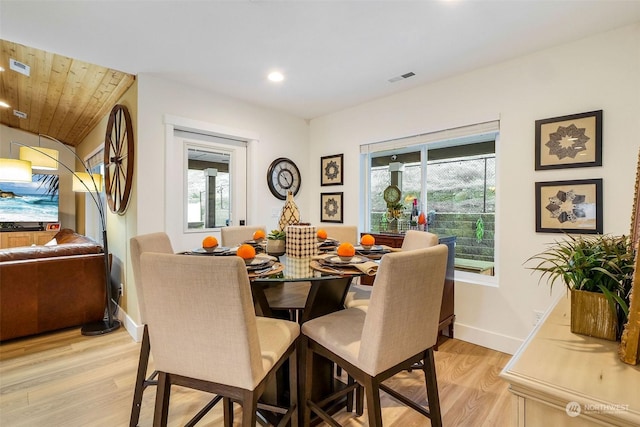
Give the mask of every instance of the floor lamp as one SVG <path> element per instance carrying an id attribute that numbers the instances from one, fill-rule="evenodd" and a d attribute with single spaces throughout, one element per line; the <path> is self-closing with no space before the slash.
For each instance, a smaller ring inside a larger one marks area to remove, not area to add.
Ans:
<path id="1" fill-rule="evenodd" d="M 54 162 L 68 171 L 73 175 L 73 191 L 89 193 L 98 210 L 103 242 L 106 297 L 106 310 L 107 314 L 106 319 L 81 325 L 81 334 L 91 336 L 105 334 L 117 330 L 121 325 L 120 321 L 113 317 L 112 300 L 112 293 L 109 256 L 106 222 L 105 206 L 99 195 L 102 185 L 102 174 L 92 174 L 88 166 L 77 154 L 61 141 L 46 135 L 38 135 L 55 142 L 73 154 L 77 161 L 82 165 L 84 172 L 76 172 L 59 160 L 56 153 L 52 153 L 53 150 L 36 147 L 13 141 L 10 143 L 20 146 L 20 160 L 29 164 L 28 181 L 31 181 L 31 166 L 38 167 L 38 161 Z M 14 160 L 12 159 L 0 159 L 1 160 Z M 10 180 L 5 177 L 4 180 Z"/>

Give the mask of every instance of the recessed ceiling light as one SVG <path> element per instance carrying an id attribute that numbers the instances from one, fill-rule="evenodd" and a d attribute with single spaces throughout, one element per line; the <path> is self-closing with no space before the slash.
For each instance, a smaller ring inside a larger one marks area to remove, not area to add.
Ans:
<path id="1" fill-rule="evenodd" d="M 0 101 L 0 107 L 5 108 L 9 108 L 10 106 L 9 104 L 4 101 Z"/>
<path id="2" fill-rule="evenodd" d="M 268 75 L 268 79 L 273 82 L 280 82 L 284 80 L 284 76 L 281 72 L 275 71 L 273 72 L 272 72 Z"/>

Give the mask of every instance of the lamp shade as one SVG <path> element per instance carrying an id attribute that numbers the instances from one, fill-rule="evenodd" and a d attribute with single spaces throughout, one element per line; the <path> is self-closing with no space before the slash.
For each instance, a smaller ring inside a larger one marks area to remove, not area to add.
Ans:
<path id="1" fill-rule="evenodd" d="M 4 158 L 0 158 L 0 181 L 19 182 L 32 182 L 32 177 L 31 162 L 23 160 Z"/>
<path id="2" fill-rule="evenodd" d="M 86 173 L 82 172 L 75 172 L 73 178 L 73 183 L 72 190 L 75 192 L 97 192 L 101 191 L 102 187 L 102 175 L 97 173 L 91 174 Z"/>
<path id="3" fill-rule="evenodd" d="M 20 159 L 32 162 L 32 168 L 47 170 L 57 170 L 59 161 L 58 160 L 59 153 L 57 150 L 40 147 L 35 147 L 21 146 L 19 153 Z"/>

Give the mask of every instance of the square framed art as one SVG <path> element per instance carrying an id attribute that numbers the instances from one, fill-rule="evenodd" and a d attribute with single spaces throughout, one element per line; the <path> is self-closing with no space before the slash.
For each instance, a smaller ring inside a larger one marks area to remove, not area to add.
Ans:
<path id="1" fill-rule="evenodd" d="M 603 230 L 602 179 L 587 179 L 583 180 L 535 182 L 536 212 L 536 232 L 574 233 L 585 234 L 602 234 Z"/>
<path id="2" fill-rule="evenodd" d="M 321 157 L 321 186 L 339 185 L 343 185 L 343 154 L 339 154 L 335 155 Z"/>
<path id="3" fill-rule="evenodd" d="M 540 170 L 585 167 L 602 166 L 602 124 L 603 110 L 589 112 L 539 120 L 535 121 L 535 170 Z"/>
<path id="4" fill-rule="evenodd" d="M 320 214 L 321 222 L 326 222 L 343 223 L 343 192 L 336 192 L 332 193 L 321 193 L 321 212 Z"/>

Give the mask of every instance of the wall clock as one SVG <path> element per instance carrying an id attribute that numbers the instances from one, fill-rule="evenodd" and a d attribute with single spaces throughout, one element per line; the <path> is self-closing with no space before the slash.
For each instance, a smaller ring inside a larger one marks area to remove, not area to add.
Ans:
<path id="1" fill-rule="evenodd" d="M 294 162 L 287 158 L 278 158 L 272 162 L 268 169 L 267 176 L 267 180 L 270 191 L 277 199 L 285 200 L 287 196 L 288 191 L 291 191 L 295 196 L 298 192 L 301 184 L 301 176 L 298 168 Z"/>
<path id="2" fill-rule="evenodd" d="M 104 148 L 105 190 L 109 206 L 112 212 L 122 215 L 126 210 L 132 186 L 134 163 L 134 139 L 131 118 L 126 106 L 118 104 L 113 107 L 109 116 L 105 138 Z"/>
<path id="3" fill-rule="evenodd" d="M 401 192 L 399 188 L 397 186 L 393 185 L 389 185 L 384 191 L 383 193 L 383 197 L 386 202 L 390 204 L 395 204 L 399 202 L 401 197 Z"/>

